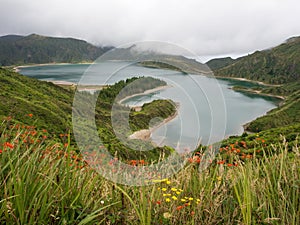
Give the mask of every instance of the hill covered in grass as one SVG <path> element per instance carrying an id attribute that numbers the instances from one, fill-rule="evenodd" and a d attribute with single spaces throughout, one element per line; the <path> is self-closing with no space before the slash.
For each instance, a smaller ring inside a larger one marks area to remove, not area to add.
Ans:
<path id="1" fill-rule="evenodd" d="M 9 35 L 0 37 L 0 66 L 18 65 L 31 64 L 54 63 L 69 63 L 92 62 L 112 47 L 97 47 L 82 40 L 71 38 L 64 38 L 48 37 L 35 34 L 32 34 L 28 36 Z"/>
<path id="2" fill-rule="evenodd" d="M 36 122 L 36 126 L 42 129 L 46 129 L 50 132 L 63 133 L 71 127 L 71 119 L 73 92 L 69 90 L 60 87 L 48 82 L 41 81 L 27 77 L 6 69 L 0 68 L 0 115 L 1 119 L 10 116 L 16 122 L 24 124 L 30 124 L 34 120 L 38 119 Z"/>
<path id="3" fill-rule="evenodd" d="M 215 60 L 210 61 L 209 65 L 213 65 L 212 67 L 216 76 L 237 77 L 260 81 L 270 84 L 285 84 L 291 82 L 300 81 L 300 37 L 295 37 L 288 40 L 284 43 L 276 47 L 262 51 L 257 51 L 254 53 L 237 59 L 233 61 L 223 59 Z M 221 66 L 214 66 L 216 65 L 223 65 Z M 228 61 L 230 63 L 227 65 Z"/>

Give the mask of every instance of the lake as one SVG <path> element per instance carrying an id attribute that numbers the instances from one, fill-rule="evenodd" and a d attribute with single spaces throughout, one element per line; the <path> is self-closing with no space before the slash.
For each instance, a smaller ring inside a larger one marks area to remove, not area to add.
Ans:
<path id="1" fill-rule="evenodd" d="M 175 102 L 179 103 L 179 112 L 177 117 L 154 131 L 151 136 L 153 141 L 160 146 L 164 145 L 168 145 L 175 148 L 181 146 L 191 148 L 195 147 L 200 142 L 204 145 L 211 144 L 221 140 L 231 135 L 239 135 L 243 133 L 243 125 L 264 114 L 278 105 L 278 99 L 251 94 L 238 93 L 230 88 L 235 85 L 243 86 L 256 85 L 249 82 L 232 80 L 215 79 L 200 75 L 186 75 L 176 71 L 148 68 L 144 67 L 124 61 L 110 61 L 93 65 L 83 64 L 49 65 L 19 68 L 21 74 L 42 80 L 57 81 L 65 81 L 87 85 L 89 84 L 94 85 L 112 84 L 120 80 L 136 76 L 152 76 L 166 81 L 171 87 L 153 93 L 134 97 L 126 100 L 122 104 L 133 105 L 141 105 L 146 102 L 149 102 L 155 99 L 171 99 Z"/>

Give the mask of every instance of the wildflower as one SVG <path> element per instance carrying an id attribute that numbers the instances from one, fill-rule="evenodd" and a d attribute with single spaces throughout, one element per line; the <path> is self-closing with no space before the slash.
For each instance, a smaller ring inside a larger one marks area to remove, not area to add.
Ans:
<path id="1" fill-rule="evenodd" d="M 170 197 L 172 195 L 170 194 L 163 194 L 164 197 Z"/>
<path id="2" fill-rule="evenodd" d="M 165 212 L 163 215 L 163 217 L 167 219 L 171 218 L 171 214 L 169 212 Z"/>
<path id="3" fill-rule="evenodd" d="M 184 206 L 179 206 L 175 209 L 177 210 L 181 210 L 183 207 Z"/>
<path id="4" fill-rule="evenodd" d="M 176 196 L 172 196 L 173 201 L 174 200 L 177 200 L 177 197 Z"/>
<path id="5" fill-rule="evenodd" d="M 180 191 L 176 191 L 176 193 L 178 196 L 181 192 Z"/>
<path id="6" fill-rule="evenodd" d="M 191 197 L 187 199 L 190 201 L 192 201 L 194 199 Z"/>
<path id="7" fill-rule="evenodd" d="M 175 188 L 171 188 L 171 191 L 176 192 L 178 190 Z"/>
<path id="8" fill-rule="evenodd" d="M 31 118 L 32 116 L 33 118 L 33 114 L 31 113 L 27 115 Z"/>
<path id="9" fill-rule="evenodd" d="M 170 198 L 166 198 L 165 200 L 166 202 L 170 202 L 171 201 Z"/>
<path id="10" fill-rule="evenodd" d="M 172 183 L 168 180 L 166 180 L 166 184 L 168 185 Z"/>
<path id="11" fill-rule="evenodd" d="M 156 204 L 160 205 L 161 203 L 162 202 L 158 200 L 157 202 L 156 200 Z"/>
<path id="12" fill-rule="evenodd" d="M 219 161 L 216 163 L 220 165 L 225 163 L 225 160 L 220 160 L 222 161 Z"/>
<path id="13" fill-rule="evenodd" d="M 102 200 L 99 202 L 102 204 L 104 204 L 104 201 Z"/>
<path id="14" fill-rule="evenodd" d="M 14 145 L 8 142 L 5 142 L 4 146 L 9 147 L 7 148 L 13 149 L 14 147 Z"/>
<path id="15" fill-rule="evenodd" d="M 186 202 L 186 199 L 181 199 L 182 202 Z"/>
<path id="16" fill-rule="evenodd" d="M 200 202 L 202 201 L 200 199 L 196 199 L 198 205 Z"/>
<path id="17" fill-rule="evenodd" d="M 195 213 L 193 210 L 191 213 L 192 216 L 196 214 Z"/>
<path id="18" fill-rule="evenodd" d="M 0 154 L 3 152 L 0 148 Z"/>
<path id="19" fill-rule="evenodd" d="M 165 188 L 160 189 L 163 191 L 164 191 L 168 190 Z"/>

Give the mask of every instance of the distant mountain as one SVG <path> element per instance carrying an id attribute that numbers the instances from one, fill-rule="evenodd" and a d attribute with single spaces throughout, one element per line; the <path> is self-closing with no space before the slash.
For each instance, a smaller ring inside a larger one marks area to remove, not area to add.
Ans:
<path id="1" fill-rule="evenodd" d="M 71 38 L 63 38 L 49 37 L 41 36 L 36 34 L 32 34 L 28 36 L 9 35 L 0 37 L 0 66 L 18 65 L 25 64 L 55 63 L 62 63 L 60 62 L 68 63 L 89 62 L 93 61 L 100 56 L 112 47 L 97 47 L 82 40 Z"/>
<path id="2" fill-rule="evenodd" d="M 265 82 L 271 84 L 283 84 L 300 80 L 300 37 L 293 37 L 288 40 L 284 43 L 276 47 L 267 50 L 261 51 L 257 51 L 254 53 L 237 59 L 227 65 L 226 65 L 230 60 L 219 59 L 211 60 L 210 64 L 214 70 L 215 75 L 219 76 L 236 77 L 246 78 L 251 80 L 255 80 Z"/>
<path id="3" fill-rule="evenodd" d="M 222 68 L 234 63 L 236 61 L 230 57 L 224 57 L 226 58 L 221 58 L 213 59 L 209 61 L 206 64 L 211 68 L 209 69 L 216 70 Z"/>
<path id="4" fill-rule="evenodd" d="M 115 48 L 108 53 L 110 54 L 106 54 L 101 57 L 102 60 L 116 60 L 135 61 L 143 66 L 155 68 L 168 69 L 178 71 L 185 73 L 194 74 L 206 74 L 207 76 L 212 75 L 212 71 L 208 67 L 208 66 L 199 62 L 194 59 L 190 59 L 186 57 L 179 55 L 165 54 L 160 52 L 148 50 L 141 50 L 137 45 L 133 45 L 128 48 Z"/>

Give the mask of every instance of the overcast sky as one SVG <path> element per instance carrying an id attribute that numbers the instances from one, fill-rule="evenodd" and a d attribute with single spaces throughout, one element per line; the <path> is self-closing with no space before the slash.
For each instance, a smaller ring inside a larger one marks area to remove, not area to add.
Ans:
<path id="1" fill-rule="evenodd" d="M 294 0 L 163 0 L 0 0 L 1 11 L 0 16 L 0 35 L 13 34 L 25 35 L 35 33 L 42 35 L 79 38 L 95 44 L 116 46 L 130 42 L 148 40 L 167 41 L 182 46 L 197 54 L 202 60 L 218 56 L 231 56 L 235 57 L 274 46 L 281 43 L 286 39 L 292 36 L 300 36 L 300 0 Z"/>

